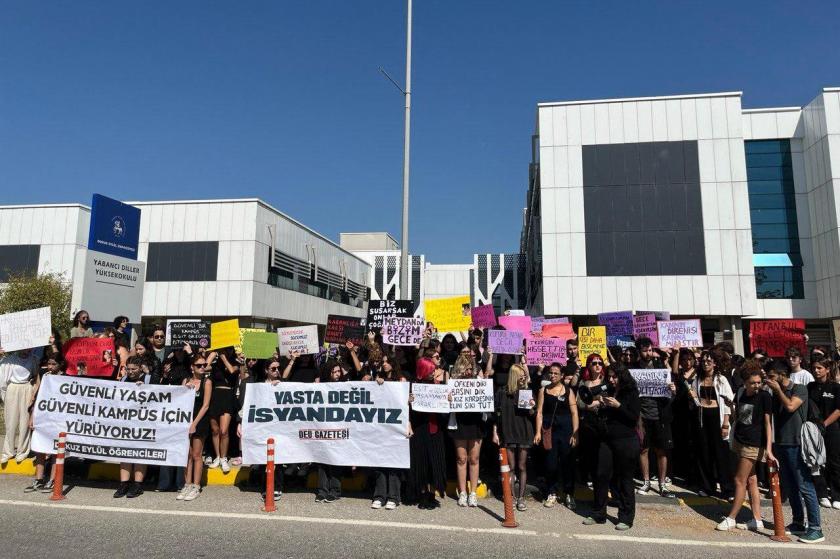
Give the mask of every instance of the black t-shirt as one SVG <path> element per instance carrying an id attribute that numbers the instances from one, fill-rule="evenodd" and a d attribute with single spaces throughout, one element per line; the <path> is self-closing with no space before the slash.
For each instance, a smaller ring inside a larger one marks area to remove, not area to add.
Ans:
<path id="1" fill-rule="evenodd" d="M 821 420 L 825 420 L 835 411 L 840 409 L 840 384 L 832 382 L 821 383 L 817 382 L 810 382 L 808 386 L 809 401 L 814 405 L 819 412 Z M 840 420 L 826 427 L 826 430 L 831 432 L 840 430 Z"/>
<path id="2" fill-rule="evenodd" d="M 314 383 L 319 374 L 316 368 L 301 367 L 292 369 L 288 382 Z"/>
<path id="3" fill-rule="evenodd" d="M 744 390 L 737 399 L 736 418 L 734 437 L 739 443 L 745 446 L 760 447 L 764 446 L 766 438 L 764 414 L 772 414 L 772 396 L 764 390 L 760 390 L 755 394 L 749 397 Z"/>

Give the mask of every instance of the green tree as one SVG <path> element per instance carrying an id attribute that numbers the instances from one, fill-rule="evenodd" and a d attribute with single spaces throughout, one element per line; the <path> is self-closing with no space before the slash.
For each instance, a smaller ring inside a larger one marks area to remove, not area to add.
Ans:
<path id="1" fill-rule="evenodd" d="M 29 275 L 10 275 L 7 285 L 0 291 L 0 315 L 47 306 L 51 308 L 52 327 L 65 339 L 69 338 L 69 333 L 72 322 L 70 311 L 72 295 L 72 286 L 61 274 L 46 273 L 35 276 Z"/>

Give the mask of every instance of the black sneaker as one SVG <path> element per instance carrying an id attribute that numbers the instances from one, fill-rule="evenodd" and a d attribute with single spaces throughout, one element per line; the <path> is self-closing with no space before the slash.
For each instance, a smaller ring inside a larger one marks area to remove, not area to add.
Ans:
<path id="1" fill-rule="evenodd" d="M 34 492 L 39 491 L 44 487 L 44 481 L 40 479 L 35 479 L 32 484 L 24 488 L 24 493 L 30 493 Z"/>
<path id="2" fill-rule="evenodd" d="M 331 496 L 329 495 L 324 497 L 322 502 L 325 503 L 332 503 L 339 499 L 338 498 L 333 496 Z"/>
<path id="3" fill-rule="evenodd" d="M 125 496 L 128 498 L 135 498 L 143 494 L 144 492 L 142 485 L 143 484 L 139 482 L 135 482 L 131 484 L 129 489 Z"/>
<path id="4" fill-rule="evenodd" d="M 119 486 L 113 495 L 114 498 L 120 498 L 125 497 L 129 490 L 129 482 L 120 482 Z"/>
<path id="5" fill-rule="evenodd" d="M 316 495 L 315 502 L 318 503 L 322 503 L 326 501 L 326 497 L 321 495 Z"/>

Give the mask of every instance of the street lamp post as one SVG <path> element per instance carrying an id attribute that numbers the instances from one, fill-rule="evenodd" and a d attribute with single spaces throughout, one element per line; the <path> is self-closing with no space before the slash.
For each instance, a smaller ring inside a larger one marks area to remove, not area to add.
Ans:
<path id="1" fill-rule="evenodd" d="M 400 298 L 405 299 L 406 294 L 410 292 L 408 285 L 408 259 L 409 187 L 410 139 L 411 78 L 411 54 L 412 32 L 412 0 L 407 0 L 407 23 L 406 46 L 406 79 L 404 92 L 405 106 L 403 183 L 402 214 L 401 250 L 400 269 Z"/>

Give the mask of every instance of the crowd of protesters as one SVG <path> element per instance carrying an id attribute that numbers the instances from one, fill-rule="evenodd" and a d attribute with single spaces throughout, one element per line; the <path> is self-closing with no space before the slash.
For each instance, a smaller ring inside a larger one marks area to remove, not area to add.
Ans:
<path id="1" fill-rule="evenodd" d="M 496 413 L 439 414 L 410 411 L 410 469 L 373 468 L 369 471 L 373 493 L 371 508 L 393 510 L 405 501 L 427 510 L 439 507 L 449 476 L 456 478 L 458 507 L 475 507 L 482 474 L 489 481 L 499 474 L 493 446 L 504 446 L 514 478 L 515 508 L 526 511 L 528 480 L 537 480 L 545 508 L 561 503 L 574 511 L 576 487 L 590 487 L 595 497 L 583 524 L 605 524 L 608 505 L 618 507 L 618 531 L 633 527 L 636 496 L 655 492 L 668 499 L 676 498 L 671 479 L 681 479 L 680 486 L 733 504 L 716 529 L 762 530 L 761 493 L 768 488 L 767 465 L 779 465 L 782 488 L 794 516 L 787 529 L 805 542 L 822 542 L 820 509 L 840 509 L 840 380 L 837 351 L 813 346 L 807 356 L 790 347 L 783 358 L 769 358 L 761 348 L 741 357 L 727 341 L 707 348 L 658 348 L 647 338 L 636 339 L 633 347 L 609 348 L 605 354 L 579 355 L 576 339 L 566 340 L 568 362 L 526 366 L 522 355 L 492 354 L 481 329 L 439 338 L 430 323 L 418 347 L 388 346 L 372 331 L 361 345 L 348 342 L 333 353 L 276 355 L 269 359 L 248 359 L 232 347 L 209 351 L 200 348 L 167 346 L 164 326 L 154 325 L 131 345 L 126 317 L 115 317 L 113 325 L 95 334 L 86 311 L 75 315 L 70 337 L 113 337 L 113 380 L 148 384 L 183 385 L 195 392 L 188 461 L 185 468 L 120 463 L 120 482 L 113 497 L 137 498 L 153 476 L 156 491 L 177 491 L 177 500 L 192 501 L 200 495 L 204 467 L 226 472 L 240 464 L 241 409 L 249 383 L 370 381 L 377 382 L 446 383 L 449 378 L 492 378 Z M 0 392 L 5 403 L 6 432 L 1 463 L 28 459 L 33 408 L 42 376 L 66 374 L 61 340 L 56 332 L 46 348 L 0 354 Z M 329 503 L 341 498 L 341 478 L 350 468 L 319 464 L 296 464 L 275 468 L 275 498 L 280 498 L 283 485 L 317 471 L 316 501 Z M 671 369 L 670 398 L 642 397 L 630 369 Z M 25 491 L 52 492 L 54 475 L 48 455 L 36 454 L 36 479 Z M 743 524 L 735 521 L 747 496 L 752 516 Z M 251 468 L 252 483 L 264 487 L 265 468 Z M 531 390 L 534 398 L 524 407 L 517 396 L 520 390 Z"/>

